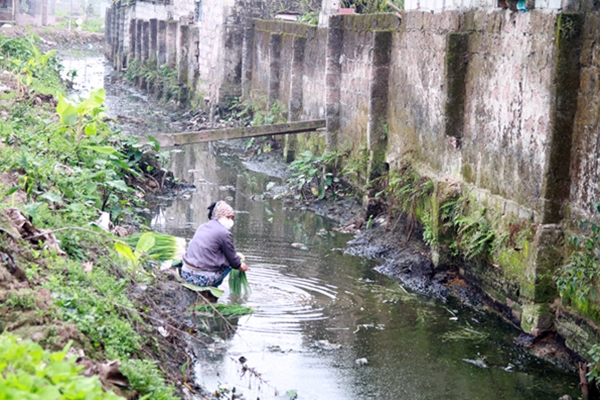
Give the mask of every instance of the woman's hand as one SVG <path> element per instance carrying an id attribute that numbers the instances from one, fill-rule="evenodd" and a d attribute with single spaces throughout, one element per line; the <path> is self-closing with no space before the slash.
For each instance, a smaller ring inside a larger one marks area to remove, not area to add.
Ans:
<path id="1" fill-rule="evenodd" d="M 239 269 L 239 270 L 244 272 L 250 270 L 250 268 L 246 263 L 242 263 Z"/>

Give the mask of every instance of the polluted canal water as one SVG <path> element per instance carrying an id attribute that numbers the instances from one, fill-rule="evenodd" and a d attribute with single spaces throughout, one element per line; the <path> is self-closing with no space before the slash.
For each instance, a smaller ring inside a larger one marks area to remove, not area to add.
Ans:
<path id="1" fill-rule="evenodd" d="M 219 199 L 227 200 L 236 210 L 235 225 L 232 230 L 237 250 L 244 253 L 251 269 L 247 274 L 252 292 L 241 297 L 231 295 L 226 282 L 221 286 L 225 291 L 218 303 L 239 304 L 253 308 L 254 314 L 238 318 L 234 328 L 212 333 L 212 343 L 197 351 L 193 372 L 198 383 L 213 393 L 220 388 L 233 390 L 247 400 L 262 399 L 350 400 L 369 399 L 557 399 L 566 394 L 578 398 L 577 376 L 531 356 L 514 342 L 519 332 L 495 314 L 471 308 L 452 300 L 444 302 L 409 292 L 393 281 L 375 271 L 373 262 L 343 253 L 352 236 L 336 232 L 329 220 L 276 199 L 269 193 L 284 185 L 285 175 L 274 168 L 261 168 L 261 162 L 245 161 L 228 154 L 228 148 L 219 144 L 206 143 L 180 147 L 171 152 L 170 169 L 176 177 L 193 184 L 196 191 L 162 201 L 153 212 L 150 223 L 154 230 L 190 239 L 198 225 L 206 221 L 207 205 Z M 86 67 L 99 85 L 106 85 L 108 114 L 124 113 L 128 110 L 165 115 L 145 95 L 132 88 L 114 87 L 106 77 L 111 71 L 100 57 Z M 164 131 L 165 126 L 155 125 L 139 114 L 131 118 L 143 118 L 150 133 Z M 231 398 L 232 393 L 223 391 L 225 398 Z"/>
<path id="2" fill-rule="evenodd" d="M 198 225 L 206 221 L 206 206 L 216 199 L 227 199 L 237 212 L 233 233 L 238 251 L 245 254 L 251 270 L 247 273 L 252 292 L 241 298 L 231 295 L 224 284 L 225 293 L 218 302 L 244 305 L 254 309 L 254 314 L 238 318 L 235 333 L 224 334 L 207 348 L 200 351 L 194 370 L 198 382 L 211 391 L 221 386 L 244 394 L 246 399 L 292 398 L 294 394 L 303 399 L 556 399 L 567 393 L 577 398 L 576 377 L 527 354 L 513 342 L 518 332 L 495 314 L 479 311 L 452 301 L 443 302 L 408 292 L 397 283 L 374 271 L 372 262 L 343 253 L 352 236 L 335 232 L 329 221 L 309 211 L 298 210 L 266 193 L 266 187 L 278 188 L 284 178 L 253 170 L 268 170 L 258 163 L 243 162 L 227 154 L 227 149 L 215 144 L 199 144 L 180 148 L 172 154 L 171 169 L 177 176 L 195 184 L 197 190 L 188 197 L 176 199 L 160 207 L 153 220 L 153 229 L 190 239 Z"/>

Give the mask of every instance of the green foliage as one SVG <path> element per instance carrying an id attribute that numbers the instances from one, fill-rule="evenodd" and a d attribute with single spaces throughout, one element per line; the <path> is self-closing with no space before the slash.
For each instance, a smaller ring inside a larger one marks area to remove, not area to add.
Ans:
<path id="1" fill-rule="evenodd" d="M 232 98 L 229 103 L 225 107 L 225 115 L 222 117 L 226 120 L 242 121 L 244 125 L 248 124 L 253 126 L 257 126 L 281 123 L 287 122 L 287 110 L 283 103 L 276 100 L 269 104 L 265 96 L 254 95 L 241 102 L 238 98 Z"/>
<path id="2" fill-rule="evenodd" d="M 53 261 L 50 272 L 54 272 L 44 285 L 55 294 L 54 304 L 58 307 L 58 314 L 60 318 L 75 324 L 80 331 L 90 338 L 93 345 L 98 348 L 103 348 L 109 358 L 118 358 L 125 359 L 136 353 L 140 348 L 143 340 L 135 330 L 131 322 L 141 323 L 140 319 L 136 314 L 130 315 L 125 314 L 122 307 L 135 308 L 127 296 L 127 281 L 119 278 L 103 268 L 94 268 L 89 272 L 85 272 L 79 263 L 56 257 Z"/>
<path id="3" fill-rule="evenodd" d="M 18 94 L 20 96 L 24 95 L 25 87 L 29 87 L 36 92 L 46 94 L 53 94 L 57 91 L 62 91 L 62 86 L 59 73 L 62 68 L 54 50 L 44 54 L 39 51 L 35 44 L 39 38 L 35 36 L 29 36 L 18 38 L 10 38 L 0 35 L 0 68 L 4 70 L 10 71 L 16 76 L 19 87 Z"/>
<path id="4" fill-rule="evenodd" d="M 99 211 L 109 211 L 113 222 L 135 223 L 134 207 L 142 204 L 132 187 L 139 191 L 143 175 L 139 167 L 145 152 L 158 150 L 157 146 L 143 146 L 134 139 L 126 138 L 111 130 L 103 109 L 104 91 L 99 89 L 92 92 L 89 98 L 78 101 L 69 100 L 59 94 L 56 110 L 51 101 L 34 104 L 25 97 L 1 98 L 0 111 L 6 116 L 0 124 L 0 172 L 8 171 L 18 176 L 18 182 L 11 187 L 0 187 L 0 201 L 12 201 L 19 190 L 26 194 L 25 204 L 16 204 L 38 228 L 57 230 L 55 234 L 69 257 L 60 257 L 45 250 L 26 249 L 29 259 L 21 261 L 32 283 L 37 282 L 53 293 L 52 317 L 72 323 L 86 336 L 97 351 L 86 349 L 89 356 L 125 360 L 141 356 L 141 348 L 148 343 L 140 333 L 147 327 L 127 295 L 129 280 L 110 239 L 103 233 L 59 228 L 88 226 L 97 220 Z M 0 37 L 0 66 L 8 70 L 17 65 L 22 78 L 23 91 L 30 94 L 50 82 L 60 82 L 57 68 L 52 69 L 53 54 L 45 58 L 33 47 L 33 39 L 7 39 Z M 166 387 L 158 367 L 153 363 L 131 362 L 131 373 L 153 384 L 138 387 L 141 397 L 171 399 L 172 390 Z M 8 295 L 6 305 L 23 309 L 34 307 L 35 299 L 32 294 L 23 291 Z M 108 398 L 94 396 L 88 384 L 89 395 L 79 391 L 58 397 L 49 391 L 46 397 L 20 396 L 7 398 L 79 399 Z M 16 56 L 20 60 L 35 59 L 33 63 L 14 63 Z M 30 378 L 23 377 L 24 385 L 31 389 Z M 79 389 L 84 383 L 73 382 L 72 387 Z M 47 80 L 40 71 L 53 75 Z M 148 245 L 139 245 L 139 251 L 144 250 Z M 0 371 L 6 366 L 0 361 Z M 80 261 L 87 261 L 85 269 Z M 55 384 L 63 382 L 52 378 Z M 89 347 L 87 341 L 81 345 Z"/>
<path id="5" fill-rule="evenodd" d="M 341 153 L 326 153 L 318 157 L 309 150 L 299 154 L 299 158 L 294 161 L 290 164 L 291 176 L 288 180 L 291 189 L 294 190 L 298 199 L 302 198 L 306 199 L 311 197 L 315 197 L 321 199 L 325 198 L 327 194 L 334 197 L 338 195 L 338 191 L 342 186 L 340 180 L 337 176 L 337 169 L 340 161 Z"/>
<path id="6" fill-rule="evenodd" d="M 568 243 L 572 251 L 566 263 L 557 270 L 554 278 L 559 292 L 562 299 L 571 301 L 576 308 L 585 313 L 589 312 L 590 300 L 596 297 L 597 291 L 596 287 L 600 282 L 600 225 L 594 220 L 583 220 L 578 222 L 578 226 L 584 234 L 580 235 L 573 235 L 568 238 Z M 594 205 L 594 209 L 596 214 L 600 212 L 600 203 Z"/>
<path id="7" fill-rule="evenodd" d="M 451 248 L 461 252 L 468 260 L 479 256 L 485 256 L 489 255 L 492 249 L 496 235 L 489 221 L 486 217 L 486 209 L 482 208 L 471 214 L 458 216 L 453 222 L 458 234 L 456 241 Z"/>
<path id="8" fill-rule="evenodd" d="M 146 149 L 129 140 L 121 139 L 108 128 L 102 104 L 105 96 L 103 89 L 91 91 L 89 98 L 76 103 L 68 101 L 60 93 L 56 110 L 60 118 L 60 123 L 55 122 L 52 110 L 48 107 L 32 107 L 27 104 L 16 103 L 0 106 L 10 108 L 10 113 L 0 128 L 0 140 L 12 147 L 12 151 L 7 151 L 0 153 L 0 171 L 17 170 L 20 175 L 17 186 L 7 189 L 7 195 L 19 189 L 26 192 L 28 203 L 22 207 L 37 225 L 50 226 L 81 222 L 86 223 L 98 217 L 98 211 L 109 211 L 114 222 L 134 215 L 132 207 L 140 202 L 128 185 L 140 179 L 139 160 Z"/>
<path id="9" fill-rule="evenodd" d="M 587 375 L 590 381 L 593 381 L 597 386 L 600 381 L 600 345 L 594 344 L 588 352 L 587 356 L 589 369 Z"/>
<path id="10" fill-rule="evenodd" d="M 22 293 L 24 292 L 9 292 L 8 298 L 7 298 L 5 303 L 7 306 L 14 307 L 22 309 L 30 309 L 34 307 L 36 303 L 34 294 L 30 292 Z"/>
<path id="11" fill-rule="evenodd" d="M 370 159 L 369 155 L 369 151 L 366 146 L 362 146 L 358 152 L 357 156 L 348 157 L 343 169 L 342 174 L 344 175 L 353 177 L 356 182 L 361 182 L 367 178 L 368 168 Z"/>
<path id="12" fill-rule="evenodd" d="M 196 311 L 205 312 L 213 314 L 217 314 L 217 313 L 221 316 L 228 318 L 229 317 L 238 317 L 251 314 L 255 311 L 251 308 L 240 305 L 232 304 L 228 304 L 217 303 L 213 304 L 204 304 L 196 307 Z"/>
<path id="13" fill-rule="evenodd" d="M 139 79 L 143 79 L 153 84 L 161 95 L 161 101 L 168 101 L 178 96 L 180 89 L 177 70 L 166 64 L 158 67 L 155 60 L 140 61 L 135 59 L 130 61 L 127 69 L 123 77 L 128 81 L 133 83 Z"/>
<path id="14" fill-rule="evenodd" d="M 104 392 L 100 380 L 96 377 L 86 377 L 81 375 L 84 366 L 76 366 L 74 357 L 67 360 L 66 357 L 70 344 L 61 351 L 53 353 L 43 350 L 40 345 L 30 340 L 21 341 L 12 335 L 4 332 L 0 337 L 0 398 L 5 399 L 57 400 L 64 399 L 76 400 L 115 399 L 123 399 L 112 392 Z"/>
<path id="15" fill-rule="evenodd" d="M 121 242 L 115 242 L 115 247 L 116 251 L 127 259 L 129 263 L 132 279 L 135 280 L 137 272 L 142 272 L 147 274 L 151 274 L 141 268 L 143 262 L 146 257 L 148 257 L 147 253 L 155 244 L 155 238 L 152 232 L 146 232 L 140 236 L 138 241 L 134 250 L 126 244 Z"/>
<path id="16" fill-rule="evenodd" d="M 169 235 L 153 232 L 152 235 L 154 239 L 154 245 L 145 251 L 150 258 L 159 261 L 165 261 L 177 259 L 184 253 L 186 244 L 185 239 Z M 133 248 L 137 247 L 141 239 L 146 234 L 140 233 L 136 233 L 122 239 L 127 245 Z"/>
<path id="17" fill-rule="evenodd" d="M 388 1 L 393 4 L 402 9 L 404 8 L 404 0 L 342 0 L 341 7 L 346 8 L 355 8 L 357 13 L 365 14 L 369 13 L 386 12 L 390 11 L 386 4 Z"/>
<path id="18" fill-rule="evenodd" d="M 157 367 L 156 363 L 146 360 L 129 359 L 120 368 L 123 373 L 128 379 L 132 388 L 140 393 L 147 394 L 143 399 L 162 400 L 173 400 L 177 399 L 173 392 L 173 388 L 165 384 L 164 379 L 162 375 Z"/>
<path id="19" fill-rule="evenodd" d="M 376 194 L 377 197 L 384 195 L 391 213 L 398 211 L 404 212 L 413 217 L 420 219 L 427 208 L 427 204 L 430 197 L 433 192 L 433 183 L 430 179 L 420 176 L 410 165 L 406 164 L 397 170 L 393 170 L 388 175 L 380 177 L 373 185 L 383 184 L 384 189 Z"/>

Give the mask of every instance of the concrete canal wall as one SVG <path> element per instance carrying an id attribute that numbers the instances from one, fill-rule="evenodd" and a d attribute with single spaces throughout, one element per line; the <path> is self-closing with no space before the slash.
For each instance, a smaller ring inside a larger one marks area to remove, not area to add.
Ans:
<path id="1" fill-rule="evenodd" d="M 527 12 L 514 12 L 515 3 L 467 5 L 450 2 L 431 2 L 432 11 L 420 2 L 409 2 L 401 20 L 396 14 L 346 15 L 331 13 L 331 3 L 322 5 L 329 13 L 319 26 L 271 20 L 273 11 L 266 2 L 205 0 L 180 4 L 176 10 L 169 4 L 143 2 L 114 4 L 107 17 L 107 53 L 119 68 L 126 68 L 130 61 L 155 59 L 158 66 L 168 64 L 177 69 L 180 84 L 213 105 L 233 97 L 264 98 L 268 107 L 278 102 L 286 107 L 291 120 L 326 118 L 328 132 L 321 138 L 299 136 L 297 147 L 315 147 L 346 154 L 350 160 L 366 159 L 368 170 L 352 177 L 357 186 L 381 182 L 380 178 L 412 168 L 432 185 L 419 212 L 429 232 L 434 259 L 440 265 L 453 262 L 457 244 L 466 246 L 466 220 L 480 219 L 468 240 L 489 239 L 486 257 L 468 257 L 463 260 L 463 275 L 481 286 L 526 331 L 536 335 L 555 328 L 568 339 L 570 345 L 582 353 L 600 339 L 593 323 L 600 323 L 600 299 L 592 298 L 590 309 L 556 305 L 557 291 L 552 277 L 567 255 L 566 236 L 576 231 L 574 221 L 593 216 L 592 202 L 600 198 L 598 154 L 600 131 L 600 16 L 597 5 L 586 2 L 526 2 Z M 462 199 L 464 214 L 452 234 L 446 205 Z"/>

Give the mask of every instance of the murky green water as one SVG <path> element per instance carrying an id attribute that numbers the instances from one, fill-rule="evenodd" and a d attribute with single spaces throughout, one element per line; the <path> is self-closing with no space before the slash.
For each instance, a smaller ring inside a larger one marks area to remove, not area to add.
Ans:
<path id="1" fill-rule="evenodd" d="M 197 186 L 196 192 L 171 200 L 165 199 L 153 213 L 152 226 L 159 231 L 190 238 L 198 225 L 206 221 L 206 206 L 217 199 L 226 199 L 238 212 L 233 232 L 237 249 L 245 254 L 252 269 L 248 276 L 253 292 L 241 299 L 230 296 L 225 283 L 226 294 L 218 301 L 226 303 L 240 303 L 253 308 L 256 313 L 239 319 L 235 334 L 225 335 L 200 353 L 194 367 L 198 381 L 212 391 L 222 386 L 244 393 L 246 399 L 287 399 L 286 391 L 296 391 L 299 400 L 422 399 L 556 399 L 567 393 L 577 399 L 577 377 L 527 355 L 513 343 L 516 331 L 493 314 L 479 312 L 458 304 L 446 304 L 406 292 L 398 284 L 375 272 L 370 262 L 342 253 L 350 236 L 333 232 L 329 223 L 309 212 L 299 211 L 263 195 L 269 182 L 281 183 L 281 178 L 250 171 L 231 158 L 218 156 L 212 144 L 202 144 L 181 148 L 172 153 L 171 171 Z M 70 68 L 85 65 L 86 77 L 75 87 L 83 94 L 92 87 L 106 84 L 109 113 L 145 119 L 140 132 L 165 131 L 163 112 L 150 104 L 145 96 L 134 90 L 112 85 L 105 77 L 110 70 L 101 58 L 73 61 Z M 243 376 L 239 359 L 243 356 L 249 369 Z M 465 360 L 482 360 L 486 369 Z"/>
<path id="2" fill-rule="evenodd" d="M 516 331 L 493 314 L 482 313 L 458 304 L 446 304 L 406 292 L 396 283 L 372 270 L 374 265 L 360 258 L 345 255 L 343 251 L 350 236 L 333 232 L 329 223 L 313 214 L 286 207 L 283 202 L 261 197 L 269 182 L 282 182 L 278 178 L 248 171 L 229 158 L 220 158 L 209 143 L 181 148 L 173 156 L 171 169 L 178 175 L 195 184 L 198 190 L 188 198 L 176 200 L 160 209 L 153 223 L 156 230 L 191 238 L 197 225 L 206 221 L 206 206 L 216 199 L 227 199 L 238 212 L 233 232 L 237 248 L 246 255 L 251 268 L 248 276 L 253 292 L 240 300 L 226 293 L 219 301 L 226 303 L 240 303 L 253 308 L 255 313 L 238 321 L 236 334 L 202 352 L 195 366 L 198 381 L 213 391 L 220 385 L 242 391 L 248 399 L 290 398 L 285 393 L 293 389 L 303 399 L 556 399 L 567 393 L 576 396 L 576 376 L 564 373 L 547 364 L 525 354 L 513 342 Z M 244 356 L 246 365 L 262 375 L 257 379 L 247 370 L 243 377 L 239 359 Z M 488 368 L 482 368 L 466 360 L 481 360 Z"/>

